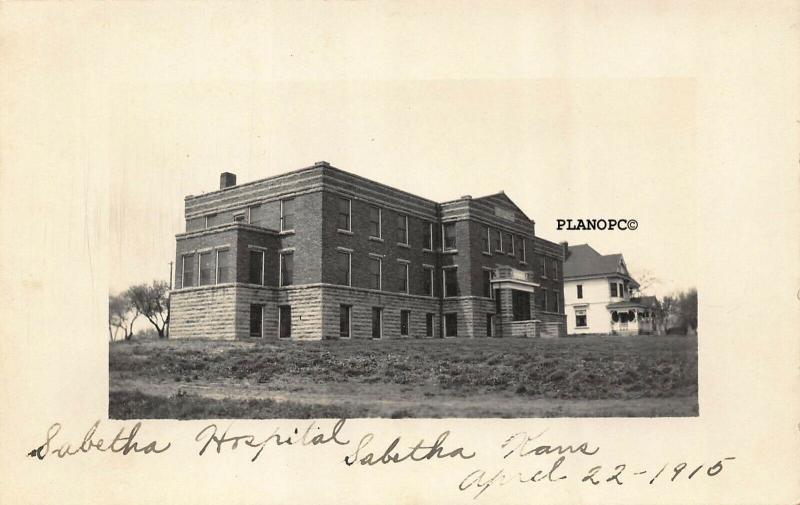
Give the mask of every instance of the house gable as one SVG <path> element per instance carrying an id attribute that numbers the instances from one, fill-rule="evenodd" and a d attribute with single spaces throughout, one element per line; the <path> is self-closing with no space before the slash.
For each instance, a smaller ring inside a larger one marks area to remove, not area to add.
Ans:
<path id="1" fill-rule="evenodd" d="M 618 275 L 625 277 L 632 281 L 622 254 L 616 253 L 617 254 L 602 255 L 587 244 L 579 244 L 581 245 L 570 246 L 568 256 L 564 264 L 564 275 L 565 279 L 585 278 L 611 276 Z"/>

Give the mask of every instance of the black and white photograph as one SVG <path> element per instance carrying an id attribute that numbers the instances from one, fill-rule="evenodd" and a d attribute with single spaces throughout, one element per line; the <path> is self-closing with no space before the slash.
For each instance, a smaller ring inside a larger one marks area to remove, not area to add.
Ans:
<path id="1" fill-rule="evenodd" d="M 536 220 L 519 206 L 558 197 L 559 192 L 598 191 L 598 184 L 624 215 L 635 211 L 647 226 L 661 226 L 675 215 L 656 222 L 625 197 L 635 195 L 640 204 L 647 191 L 628 192 L 611 177 L 604 183 L 585 181 L 563 185 L 542 185 L 553 196 L 541 195 L 539 180 L 559 180 L 557 167 L 540 166 L 536 178 L 509 169 L 502 178 L 479 166 L 449 169 L 447 174 L 486 174 L 480 186 L 510 180 L 523 199 L 519 204 L 504 192 L 437 202 L 321 162 L 254 181 L 238 181 L 235 172 L 221 172 L 217 189 L 184 197 L 185 228 L 175 235 L 175 258 L 143 258 L 157 270 L 169 263 L 171 278 L 138 283 L 109 296 L 109 412 L 114 418 L 452 417 L 697 416 L 697 293 L 689 278 L 694 261 L 685 254 L 690 248 L 676 240 L 671 248 L 656 248 L 657 234 L 638 230 L 634 219 Z M 592 238 L 605 244 L 629 245 L 661 265 L 675 292 L 665 292 L 665 283 L 644 267 L 632 274 L 622 253 L 602 254 L 587 243 L 553 242 L 535 232 L 554 228 L 553 223 L 582 229 L 560 232 L 561 237 Z M 637 188 L 658 177 L 639 165 L 627 179 Z M 601 211 L 589 201 L 577 209 L 565 205 L 559 215 L 593 215 Z M 466 135 L 481 136 L 486 126 L 479 122 L 464 127 Z M 661 151 L 664 147 L 643 145 L 621 156 L 647 156 L 646 147 Z M 682 255 L 689 268 L 669 265 L 673 255 Z M 443 181 L 438 193 L 466 189 Z M 299 140 L 278 135 L 272 142 L 296 145 Z M 632 120 L 626 127 L 635 139 L 641 125 Z M 503 107 L 485 95 L 486 109 Z M 533 152 L 525 165 L 543 165 Z M 119 257 L 123 272 L 133 259 Z M 409 186 L 417 185 L 412 179 L 394 177 Z M 677 155 L 659 161 L 674 166 Z M 137 233 L 121 228 L 119 238 Z M 192 161 L 178 163 L 192 173 Z M 510 147 L 496 139 L 494 149 Z M 442 151 L 456 148 L 443 142 Z"/>

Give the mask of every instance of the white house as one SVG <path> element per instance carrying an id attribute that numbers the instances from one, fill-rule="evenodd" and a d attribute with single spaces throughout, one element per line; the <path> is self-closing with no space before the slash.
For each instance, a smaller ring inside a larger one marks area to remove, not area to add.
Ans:
<path id="1" fill-rule="evenodd" d="M 567 334 L 609 334 L 632 335 L 652 332 L 654 327 L 652 308 L 654 300 L 652 297 L 632 298 L 631 294 L 640 286 L 629 274 L 622 254 L 602 255 L 586 244 L 567 247 L 567 256 L 564 263 L 564 299 L 567 318 Z"/>

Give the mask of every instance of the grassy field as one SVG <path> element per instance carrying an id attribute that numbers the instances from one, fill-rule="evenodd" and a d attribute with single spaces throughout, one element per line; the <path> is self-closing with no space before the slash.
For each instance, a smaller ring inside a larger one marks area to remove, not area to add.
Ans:
<path id="1" fill-rule="evenodd" d="M 537 417 L 697 416 L 697 338 L 669 336 L 641 336 L 637 337 L 584 337 L 553 339 L 489 339 L 281 342 L 148 341 L 111 344 L 109 357 L 110 377 L 109 413 L 111 418 L 312 418 L 335 417 Z"/>

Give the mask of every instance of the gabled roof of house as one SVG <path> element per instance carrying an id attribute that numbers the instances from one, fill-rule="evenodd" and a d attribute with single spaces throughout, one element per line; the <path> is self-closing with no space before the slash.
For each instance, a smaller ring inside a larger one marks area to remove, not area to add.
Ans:
<path id="1" fill-rule="evenodd" d="M 618 253 L 614 254 L 602 255 L 587 244 L 581 244 L 579 245 L 569 246 L 567 258 L 564 263 L 564 278 L 598 277 L 608 275 L 620 275 L 628 278 L 633 281 L 629 275 L 622 254 Z"/>

